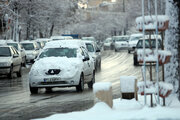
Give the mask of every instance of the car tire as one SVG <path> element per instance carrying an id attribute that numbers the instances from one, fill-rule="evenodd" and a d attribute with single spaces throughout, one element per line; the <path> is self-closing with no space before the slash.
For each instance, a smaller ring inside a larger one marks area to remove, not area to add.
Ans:
<path id="1" fill-rule="evenodd" d="M 48 88 L 44 88 L 46 89 L 46 93 L 51 93 L 52 92 L 52 88 L 50 87 L 46 87 Z"/>
<path id="2" fill-rule="evenodd" d="M 95 83 L 95 72 L 93 72 L 93 76 L 92 80 L 88 83 L 88 88 L 91 89 L 93 88 L 93 84 Z"/>
<path id="3" fill-rule="evenodd" d="M 135 66 L 139 65 L 137 58 L 138 57 L 134 57 L 134 64 Z"/>
<path id="4" fill-rule="evenodd" d="M 132 51 L 128 50 L 128 54 L 129 53 Z"/>
<path id="5" fill-rule="evenodd" d="M 29 86 L 31 94 L 37 94 L 38 92 L 38 88 L 37 87 L 33 87 Z"/>
<path id="6" fill-rule="evenodd" d="M 79 85 L 76 86 L 76 91 L 79 92 L 83 92 L 84 88 L 84 79 L 83 75 L 80 76 Z"/>
<path id="7" fill-rule="evenodd" d="M 20 68 L 18 72 L 17 73 L 17 77 L 21 77 L 22 75 L 22 71 L 20 70 L 22 70 L 20 65 Z"/>
<path id="8" fill-rule="evenodd" d="M 13 77 L 13 65 L 11 65 L 10 69 L 10 73 L 8 74 L 8 78 L 12 79 Z"/>

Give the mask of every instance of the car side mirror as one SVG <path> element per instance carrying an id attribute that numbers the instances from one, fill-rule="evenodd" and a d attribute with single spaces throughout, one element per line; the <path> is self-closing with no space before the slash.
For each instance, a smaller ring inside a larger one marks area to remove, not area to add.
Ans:
<path id="1" fill-rule="evenodd" d="M 100 49 L 97 49 L 96 52 L 101 52 Z"/>
<path id="2" fill-rule="evenodd" d="M 88 57 L 84 57 L 83 60 L 83 62 L 90 60 L 90 58 Z"/>
<path id="3" fill-rule="evenodd" d="M 14 58 L 19 57 L 19 55 L 18 54 L 14 54 L 13 57 Z"/>

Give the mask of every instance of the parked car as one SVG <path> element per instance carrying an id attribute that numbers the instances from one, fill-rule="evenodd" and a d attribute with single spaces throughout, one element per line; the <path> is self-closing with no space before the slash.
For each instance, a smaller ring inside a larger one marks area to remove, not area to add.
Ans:
<path id="1" fill-rule="evenodd" d="M 107 38 L 104 42 L 104 50 L 111 49 L 113 49 L 113 42 L 112 38 Z"/>
<path id="2" fill-rule="evenodd" d="M 134 63 L 133 61 L 134 65 L 139 65 L 137 52 L 138 50 L 142 50 L 143 48 L 143 39 L 141 38 L 138 42 L 136 46 L 135 50 L 133 54 L 133 59 Z M 155 49 L 156 47 L 156 40 L 154 36 L 151 36 L 151 37 L 150 41 L 148 36 L 145 36 L 145 50 L 149 49 L 152 48 L 150 49 Z M 159 35 L 158 40 L 159 44 L 158 42 L 158 48 L 161 49 L 162 45 L 162 41 L 160 36 Z M 151 44 L 151 48 L 150 46 Z"/>
<path id="3" fill-rule="evenodd" d="M 22 59 L 20 55 L 16 49 L 14 47 L 5 45 L 1 45 L 0 48 L 0 75 L 7 75 L 10 79 L 13 78 L 13 73 L 16 73 L 17 75 L 17 77 L 21 77 L 22 73 L 21 72 Z"/>
<path id="4" fill-rule="evenodd" d="M 128 48 L 128 44 L 129 36 L 113 36 L 112 40 L 113 38 L 115 52 L 117 52 L 119 50 L 123 49 L 127 49 Z"/>
<path id="5" fill-rule="evenodd" d="M 15 49 L 16 47 L 16 49 L 20 54 L 22 58 L 22 64 L 25 68 L 26 64 L 26 55 L 25 50 L 19 42 L 17 42 L 9 40 L 5 43 L 7 43 L 7 45 L 13 46 Z"/>
<path id="6" fill-rule="evenodd" d="M 96 43 L 92 41 L 85 41 L 84 39 L 83 43 L 84 42 L 88 51 L 89 55 L 91 55 L 94 60 L 95 70 L 100 70 L 101 68 L 101 53 L 100 49 Z"/>
<path id="7" fill-rule="evenodd" d="M 93 37 L 82 37 L 82 40 L 89 41 L 97 42 L 95 38 Z"/>
<path id="8" fill-rule="evenodd" d="M 143 37 L 143 34 L 132 34 L 129 39 L 128 44 L 128 53 L 131 53 L 129 52 L 134 51 L 135 47 L 136 47 L 137 43 L 139 40 L 139 39 Z"/>
<path id="9" fill-rule="evenodd" d="M 47 42 L 51 41 L 51 39 L 47 38 L 39 38 L 34 41 L 37 41 L 45 43 L 44 44 L 44 45 L 43 48 Z"/>
<path id="10" fill-rule="evenodd" d="M 32 41 L 24 41 L 22 42 L 21 43 L 21 44 L 25 50 L 26 56 L 26 61 L 29 62 L 34 63 L 34 60 L 38 55 L 40 51 L 40 49 L 37 43 L 38 42 Z"/>
<path id="11" fill-rule="evenodd" d="M 51 88 L 56 87 L 76 87 L 76 90 L 82 92 L 84 89 L 84 84 L 87 83 L 89 88 L 92 88 L 95 81 L 95 75 L 94 62 L 92 58 L 88 53 L 82 42 L 82 41 L 77 42 L 76 40 L 70 40 L 66 41 L 52 41 L 47 43 L 37 58 L 30 71 L 29 77 L 29 81 L 30 91 L 33 95 L 33 93 L 38 93 L 38 88 L 46 88 L 46 90 L 51 90 Z"/>

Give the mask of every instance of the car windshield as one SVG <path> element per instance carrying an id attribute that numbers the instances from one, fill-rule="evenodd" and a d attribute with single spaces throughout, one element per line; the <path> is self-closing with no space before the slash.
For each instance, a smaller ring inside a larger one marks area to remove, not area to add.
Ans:
<path id="1" fill-rule="evenodd" d="M 7 57 L 11 56 L 11 53 L 9 48 L 7 47 L 0 47 L 0 57 Z"/>
<path id="2" fill-rule="evenodd" d="M 114 41 L 127 41 L 129 38 L 130 37 L 114 37 Z"/>
<path id="3" fill-rule="evenodd" d="M 90 52 L 94 52 L 94 48 L 92 44 L 88 43 L 87 42 L 86 47 L 89 53 Z"/>
<path id="4" fill-rule="evenodd" d="M 143 40 L 139 40 L 137 44 L 137 48 L 143 48 Z M 152 39 L 151 42 L 151 46 L 152 48 L 156 48 L 156 40 L 154 39 Z M 150 48 L 150 43 L 148 39 L 146 39 L 145 42 L 145 46 L 146 48 Z M 157 40 L 159 41 L 158 43 L 158 47 L 161 48 L 161 40 Z"/>
<path id="5" fill-rule="evenodd" d="M 39 48 L 42 48 L 41 44 L 42 43 L 38 42 L 37 41 Z"/>
<path id="6" fill-rule="evenodd" d="M 77 49 L 73 48 L 47 48 L 49 49 L 45 49 L 40 55 L 39 58 L 48 57 L 64 57 L 73 58 L 77 57 Z"/>
<path id="7" fill-rule="evenodd" d="M 8 43 L 6 44 L 12 46 L 18 50 L 18 44 L 16 43 Z"/>
<path id="8" fill-rule="evenodd" d="M 33 43 L 22 43 L 23 48 L 26 50 L 34 50 L 35 49 Z"/>
<path id="9" fill-rule="evenodd" d="M 109 38 L 105 40 L 105 43 L 109 43 L 113 41 L 111 40 L 113 39 Z"/>

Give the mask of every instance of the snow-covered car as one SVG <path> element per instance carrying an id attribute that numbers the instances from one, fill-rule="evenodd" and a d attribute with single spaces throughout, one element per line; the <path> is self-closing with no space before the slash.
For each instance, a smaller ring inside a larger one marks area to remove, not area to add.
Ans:
<path id="1" fill-rule="evenodd" d="M 20 77 L 21 77 L 21 71 L 22 59 L 20 55 L 17 50 L 13 47 L 11 46 L 3 45 L 1 46 L 0 47 L 0 75 L 7 75 L 10 79 L 13 78 L 13 73 L 17 73 L 17 76 Z"/>
<path id="2" fill-rule="evenodd" d="M 85 41 L 84 39 L 83 43 L 84 42 L 88 51 L 89 55 L 91 55 L 94 60 L 95 70 L 100 70 L 101 68 L 101 53 L 100 49 L 99 49 L 97 44 L 95 42 L 91 41 Z"/>
<path id="3" fill-rule="evenodd" d="M 82 40 L 89 41 L 97 42 L 95 38 L 93 37 L 82 37 Z"/>
<path id="4" fill-rule="evenodd" d="M 56 87 L 76 87 L 77 92 L 78 91 L 83 91 L 84 89 L 84 84 L 87 83 L 89 88 L 92 88 L 95 81 L 95 73 L 93 57 L 89 56 L 88 51 L 84 47 L 84 43 L 82 43 L 82 41 L 77 42 L 76 40 L 68 40 L 66 41 L 52 41 L 47 43 L 41 52 L 30 70 L 29 79 L 30 92 L 33 94 L 34 93 L 38 93 L 38 88 L 46 88 L 46 90 L 51 90 L 51 88 Z"/>
<path id="5" fill-rule="evenodd" d="M 129 36 L 113 36 L 112 39 L 113 39 L 115 52 L 117 52 L 119 50 L 123 49 L 127 49 L 128 48 L 128 44 Z"/>
<path id="6" fill-rule="evenodd" d="M 38 55 L 40 51 L 39 46 L 37 43 L 38 42 L 32 41 L 22 41 L 21 44 L 25 50 L 26 56 L 26 62 L 30 62 L 33 63 L 35 58 L 37 58 Z"/>
<path id="7" fill-rule="evenodd" d="M 103 46 L 104 44 L 104 50 L 109 49 L 113 49 L 113 45 L 112 47 L 113 42 L 112 38 L 107 38 L 104 42 Z"/>
<path id="8" fill-rule="evenodd" d="M 7 45 L 13 46 L 15 49 L 16 47 L 16 49 L 20 54 L 22 58 L 22 64 L 25 68 L 26 64 L 26 54 L 24 49 L 20 43 L 18 42 L 8 40 L 7 43 Z"/>
<path id="9" fill-rule="evenodd" d="M 131 53 L 129 52 L 134 51 L 135 48 L 137 43 L 139 40 L 139 39 L 143 37 L 143 34 L 132 34 L 130 37 L 129 41 L 128 42 L 128 53 Z"/>
<path id="10" fill-rule="evenodd" d="M 156 41 L 155 36 L 152 35 L 150 41 L 148 36 L 145 36 L 145 50 L 148 51 L 148 49 L 153 49 L 153 51 L 156 47 Z M 142 50 L 143 48 L 143 39 L 141 38 L 138 42 L 136 46 L 135 50 L 133 54 L 133 59 L 134 63 L 133 61 L 134 65 L 139 65 L 137 52 L 139 51 L 137 50 Z M 161 37 L 159 35 L 158 37 L 158 48 L 161 49 L 162 43 Z"/>

